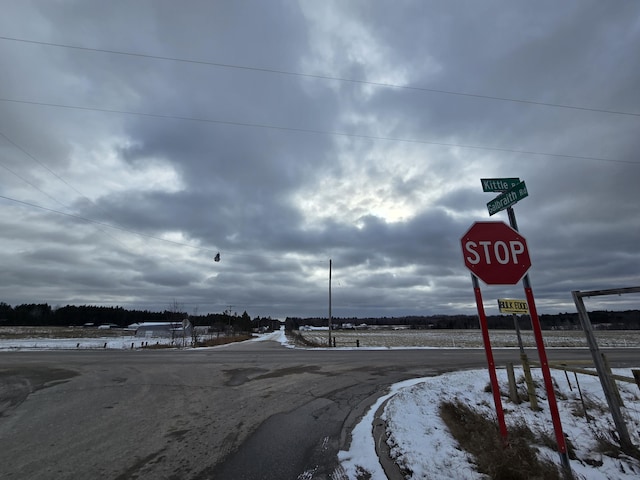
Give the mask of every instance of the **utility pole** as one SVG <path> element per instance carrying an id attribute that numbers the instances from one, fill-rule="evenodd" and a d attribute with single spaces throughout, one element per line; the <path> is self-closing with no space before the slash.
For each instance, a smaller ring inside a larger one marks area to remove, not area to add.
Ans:
<path id="1" fill-rule="evenodd" d="M 329 347 L 333 346 L 332 345 L 332 295 L 331 291 L 332 271 L 332 259 L 329 259 L 329 310 L 328 319 L 329 337 L 328 335 Z"/>
<path id="2" fill-rule="evenodd" d="M 227 313 L 228 325 L 228 329 L 230 332 L 231 328 L 231 321 L 232 305 L 229 305 L 228 308 Z"/>

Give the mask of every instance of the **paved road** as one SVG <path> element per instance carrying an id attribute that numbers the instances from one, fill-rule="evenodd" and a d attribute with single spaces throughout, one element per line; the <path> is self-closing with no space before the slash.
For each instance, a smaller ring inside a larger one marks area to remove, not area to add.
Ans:
<path id="1" fill-rule="evenodd" d="M 14 352 L 0 353 L 0 471 L 3 479 L 100 479 L 289 480 L 328 479 L 339 468 L 335 453 L 348 445 L 349 433 L 363 413 L 394 382 L 456 369 L 487 366 L 483 350 L 417 350 L 347 351 L 287 349 L 275 342 L 250 342 L 214 349 L 191 351 L 120 351 Z M 640 349 L 607 352 L 613 366 L 637 366 Z M 550 359 L 589 358 L 589 351 L 549 351 Z M 517 360 L 518 350 L 495 350 L 496 364 Z"/>

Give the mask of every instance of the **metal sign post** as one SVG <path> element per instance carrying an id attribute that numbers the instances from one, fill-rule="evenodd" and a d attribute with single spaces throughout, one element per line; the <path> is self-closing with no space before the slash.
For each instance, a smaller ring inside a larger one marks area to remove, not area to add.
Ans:
<path id="1" fill-rule="evenodd" d="M 497 419 L 504 444 L 508 443 L 507 439 L 508 435 L 490 340 L 486 315 L 484 310 L 482 296 L 478 278 L 489 284 L 515 284 L 519 281 L 530 266 L 530 262 L 525 239 L 512 229 L 502 222 L 475 222 L 461 238 L 461 243 L 465 264 L 471 272 L 474 293 L 488 366 Z"/>
<path id="2" fill-rule="evenodd" d="M 494 360 L 490 340 L 486 315 L 483 305 L 482 295 L 477 277 L 472 272 L 471 276 L 482 334 L 483 340 L 489 371 L 491 386 L 494 402 L 497 417 L 500 431 L 504 444 L 507 445 L 508 441 L 508 435 L 501 398 Z"/>
<path id="3" fill-rule="evenodd" d="M 554 390 L 539 319 L 529 277 L 527 272 L 524 273 L 523 284 L 526 300 L 528 305 L 542 371 L 559 454 L 561 463 L 566 478 L 573 478 L 571 471 L 567 449 Z M 512 206 L 520 200 L 529 195 L 524 181 L 513 185 L 516 179 L 482 179 L 483 190 L 487 191 L 486 186 L 502 185 L 508 187 L 504 189 L 503 193 L 487 204 L 490 216 L 506 208 L 508 214 L 510 227 L 518 233 L 517 221 Z M 501 191 L 497 189 L 488 191 Z"/>
<path id="4" fill-rule="evenodd" d="M 547 397 L 549 406 L 561 463 L 567 477 L 572 478 L 571 471 L 566 443 L 559 414 L 554 388 L 542 335 L 541 326 L 537 312 L 532 288 L 527 272 L 523 279 L 523 285 L 528 306 L 533 330 L 544 380 Z M 507 211 L 511 227 L 518 232 L 517 221 L 512 207 L 508 207 Z"/>

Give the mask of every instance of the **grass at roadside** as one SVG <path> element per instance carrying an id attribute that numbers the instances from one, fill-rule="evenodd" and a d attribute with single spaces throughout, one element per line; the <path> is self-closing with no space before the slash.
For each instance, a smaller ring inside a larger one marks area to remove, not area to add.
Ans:
<path id="1" fill-rule="evenodd" d="M 252 337 L 252 335 L 245 334 L 247 335 L 239 335 L 227 337 L 222 337 L 214 338 L 203 340 L 198 342 L 197 347 L 210 347 L 217 346 L 250 340 Z M 175 348 L 176 346 L 175 344 L 163 343 L 158 343 L 154 344 L 150 344 L 141 348 L 148 349 L 162 349 Z M 188 342 L 188 338 L 186 341 Z"/>
<path id="2" fill-rule="evenodd" d="M 543 439 L 537 439 L 528 426 L 523 423 L 511 427 L 509 433 L 509 445 L 504 447 L 495 422 L 486 418 L 468 406 L 458 401 L 444 402 L 440 405 L 440 415 L 452 435 L 464 450 L 472 454 L 476 461 L 478 471 L 487 475 L 493 480 L 522 480 L 534 478 L 539 478 L 547 480 L 559 480 L 563 478 L 555 464 L 540 459 L 537 455 L 537 451 L 534 445 L 543 443 Z"/>

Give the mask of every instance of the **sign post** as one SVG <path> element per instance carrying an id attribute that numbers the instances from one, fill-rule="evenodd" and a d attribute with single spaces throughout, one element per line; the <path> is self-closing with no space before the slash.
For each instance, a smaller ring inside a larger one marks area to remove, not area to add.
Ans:
<path id="1" fill-rule="evenodd" d="M 474 292 L 483 339 L 484 346 L 488 364 L 491 387 L 500 433 L 505 447 L 508 443 L 508 433 L 506 425 L 497 376 L 488 330 L 488 325 L 485 311 L 483 305 L 482 296 L 478 280 L 476 276 L 471 274 Z"/>
<path id="2" fill-rule="evenodd" d="M 518 314 L 530 314 L 526 300 L 506 299 L 498 299 L 498 305 L 500 313 L 511 313 L 514 322 L 523 370 L 531 410 L 539 411 L 535 389 L 535 385 L 532 378 L 529 361 L 523 345 L 518 317 Z"/>
<path id="3" fill-rule="evenodd" d="M 526 246 L 526 241 L 518 233 L 502 222 L 475 222 L 463 236 L 461 240 L 465 264 L 471 271 L 474 292 L 487 360 L 495 408 L 501 435 L 506 446 L 508 435 L 490 340 L 486 316 L 483 305 L 481 290 L 479 285 L 478 278 L 489 284 L 516 284 L 526 272 L 531 264 Z"/>
<path id="4" fill-rule="evenodd" d="M 546 352 L 533 292 L 527 272 L 528 266 L 523 273 L 523 285 L 539 357 L 543 376 L 559 454 L 562 467 L 567 478 L 573 478 L 571 471 L 566 443 L 563 432 Z M 487 204 L 490 216 L 502 210 L 507 209 L 510 226 L 516 233 L 518 228 L 514 210 L 512 206 L 520 200 L 529 196 L 524 181 L 507 188 L 503 188 L 503 193 Z M 508 187 L 513 179 L 482 179 L 483 191 L 501 191 L 497 187 Z M 494 181 L 496 190 L 487 190 L 487 186 L 494 186 Z M 526 250 L 526 242 L 525 247 L 521 255 L 528 254 Z M 505 284 L 516 284 L 519 279 L 514 282 Z"/>

